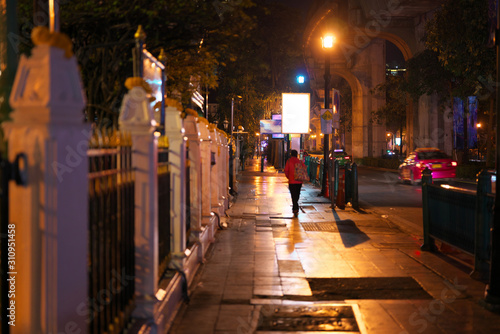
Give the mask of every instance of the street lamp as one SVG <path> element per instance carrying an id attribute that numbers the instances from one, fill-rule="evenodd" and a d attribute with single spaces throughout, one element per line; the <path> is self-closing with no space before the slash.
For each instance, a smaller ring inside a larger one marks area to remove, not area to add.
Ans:
<path id="1" fill-rule="evenodd" d="M 390 145 L 389 149 L 394 150 L 394 142 L 395 138 L 394 137 L 394 133 L 393 133 L 389 131 L 388 131 L 386 135 L 387 135 L 387 137 L 390 141 Z"/>
<path id="2" fill-rule="evenodd" d="M 233 137 L 233 136 L 234 114 L 234 96 L 231 101 L 231 127 L 230 131 L 231 141 Z"/>
<path id="3" fill-rule="evenodd" d="M 255 135 L 257 138 L 257 159 L 260 155 L 260 147 L 261 143 L 260 138 L 260 133 L 256 132 Z"/>
<path id="4" fill-rule="evenodd" d="M 335 42 L 335 37 L 332 35 L 325 35 L 322 39 L 322 48 L 325 49 L 325 71 L 324 78 L 325 84 L 324 91 L 324 108 L 328 110 L 329 104 L 329 99 L 330 81 L 331 77 L 330 72 L 330 50 L 332 49 Z M 322 186 L 320 195 L 324 196 L 326 195 L 327 175 L 328 162 L 329 146 L 329 134 L 325 134 L 324 139 L 324 146 L 323 171 Z"/>

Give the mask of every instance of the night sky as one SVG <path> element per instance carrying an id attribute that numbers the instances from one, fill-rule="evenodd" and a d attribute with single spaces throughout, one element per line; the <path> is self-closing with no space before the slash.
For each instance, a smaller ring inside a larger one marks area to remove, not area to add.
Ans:
<path id="1" fill-rule="evenodd" d="M 305 17 L 312 1 L 304 0 L 277 0 L 275 1 L 283 4 L 283 5 L 295 8 L 301 11 Z"/>

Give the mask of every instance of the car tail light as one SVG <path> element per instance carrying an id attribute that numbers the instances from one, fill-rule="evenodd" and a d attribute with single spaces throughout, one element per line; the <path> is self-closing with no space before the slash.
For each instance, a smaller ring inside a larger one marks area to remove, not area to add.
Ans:
<path id="1" fill-rule="evenodd" d="M 451 161 L 451 166 L 455 166 L 453 167 L 457 166 L 457 162 L 453 161 L 452 163 Z"/>
<path id="2" fill-rule="evenodd" d="M 350 156 L 345 156 L 345 159 L 348 160 L 350 159 Z"/>

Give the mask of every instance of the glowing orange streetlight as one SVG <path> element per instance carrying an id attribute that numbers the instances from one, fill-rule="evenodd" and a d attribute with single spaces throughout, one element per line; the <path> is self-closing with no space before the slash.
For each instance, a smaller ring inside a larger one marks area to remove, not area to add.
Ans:
<path id="1" fill-rule="evenodd" d="M 324 108 L 327 109 L 329 108 L 329 99 L 330 81 L 331 77 L 330 72 L 330 50 L 332 49 L 336 39 L 332 34 L 327 34 L 322 37 L 322 47 L 325 51 L 325 69 L 324 80 L 325 84 L 324 101 Z M 320 195 L 325 196 L 326 194 L 326 188 L 327 172 L 328 168 L 327 164 L 329 152 L 329 135 L 325 134 L 323 139 L 324 147 L 324 155 L 323 159 L 324 163 L 321 191 Z"/>

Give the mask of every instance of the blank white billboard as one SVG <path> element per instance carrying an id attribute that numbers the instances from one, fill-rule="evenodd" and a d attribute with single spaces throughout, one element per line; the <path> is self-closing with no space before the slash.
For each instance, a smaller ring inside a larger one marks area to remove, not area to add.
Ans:
<path id="1" fill-rule="evenodd" d="M 310 94 L 306 93 L 282 93 L 282 104 L 283 108 L 282 117 L 282 133 L 287 134 L 305 134 L 309 133 L 310 117 Z"/>

